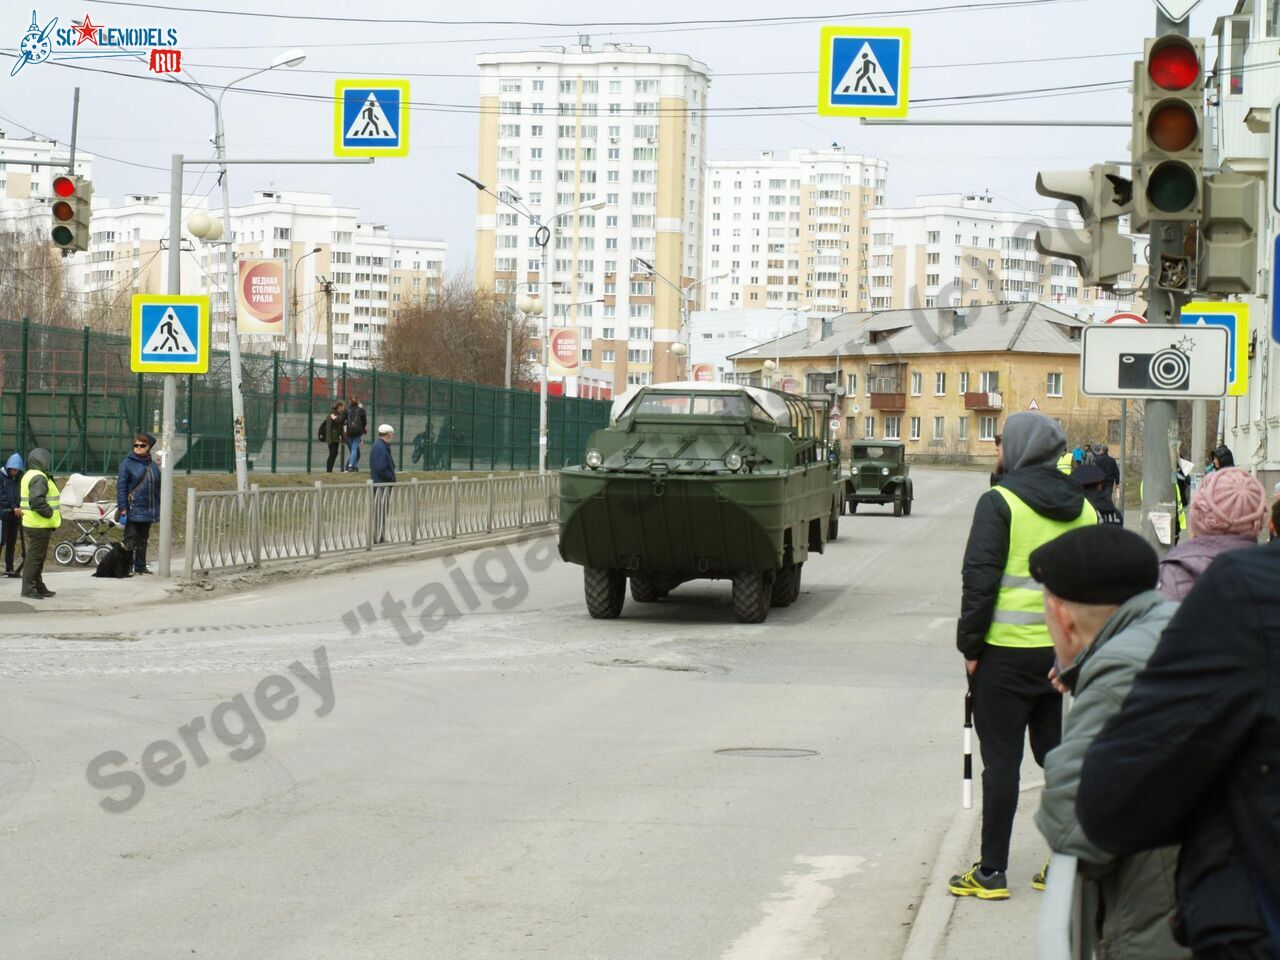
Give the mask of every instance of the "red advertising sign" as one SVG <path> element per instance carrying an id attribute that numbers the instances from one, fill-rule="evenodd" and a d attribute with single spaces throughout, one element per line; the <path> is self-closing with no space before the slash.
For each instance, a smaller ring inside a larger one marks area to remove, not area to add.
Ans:
<path id="1" fill-rule="evenodd" d="M 284 336 L 286 332 L 286 261 L 274 259 L 243 259 L 238 261 L 237 306 L 238 329 L 240 334 L 278 336 Z"/>
<path id="2" fill-rule="evenodd" d="M 579 337 L 577 328 L 559 328 L 550 331 L 550 353 L 549 374 L 556 376 L 577 376 L 580 366 Z"/>
<path id="3" fill-rule="evenodd" d="M 696 382 L 715 382 L 716 378 L 715 373 L 715 365 L 712 363 L 700 363 L 694 365 L 692 369 L 692 380 Z"/>

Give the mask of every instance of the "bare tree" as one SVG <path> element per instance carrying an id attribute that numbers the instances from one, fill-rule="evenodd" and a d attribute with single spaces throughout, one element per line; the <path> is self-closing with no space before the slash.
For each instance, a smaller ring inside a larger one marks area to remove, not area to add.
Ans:
<path id="1" fill-rule="evenodd" d="M 78 326 L 85 321 L 85 305 L 60 253 L 37 226 L 27 223 L 0 231 L 0 319 L 13 320 L 28 318 L 33 322 L 54 326 Z"/>
<path id="2" fill-rule="evenodd" d="M 527 357 L 536 339 L 532 326 L 515 314 L 510 298 L 477 288 L 471 275 L 460 273 L 447 278 L 434 293 L 405 305 L 387 326 L 377 360 L 382 369 L 409 374 L 447 378 L 494 386 L 503 386 L 508 323 L 512 331 L 513 383 L 523 383 L 532 380 L 532 369 Z"/>

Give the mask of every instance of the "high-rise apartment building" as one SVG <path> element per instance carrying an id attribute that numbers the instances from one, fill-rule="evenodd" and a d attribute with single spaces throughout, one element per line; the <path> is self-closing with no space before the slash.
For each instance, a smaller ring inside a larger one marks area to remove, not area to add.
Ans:
<path id="1" fill-rule="evenodd" d="M 709 72 L 707 66 L 684 55 L 655 53 L 646 47 L 610 43 L 596 50 L 585 36 L 576 46 L 478 56 L 481 78 L 478 180 L 555 229 L 548 254 L 550 279 L 555 282 L 550 323 L 579 326 L 583 366 L 612 370 L 615 391 L 633 384 L 675 379 L 677 359 L 670 346 L 681 337 L 681 289 L 695 282 L 701 262 L 702 188 Z M 527 216 L 482 191 L 477 198 L 476 278 L 479 286 L 511 294 L 540 280 L 540 249 Z M 690 311 L 703 304 L 701 286 L 687 296 Z M 607 206 L 562 217 L 558 214 L 601 201 Z M 673 286 L 651 277 L 635 258 L 642 258 Z"/>
<path id="2" fill-rule="evenodd" d="M 285 259 L 290 308 L 297 324 L 296 338 L 279 348 L 295 357 L 325 359 L 331 310 L 335 361 L 363 365 L 375 359 L 387 324 L 402 306 L 433 293 L 443 276 L 446 247 L 443 241 L 394 238 L 384 225 L 360 223 L 357 208 L 335 206 L 329 194 L 269 190 L 256 192 L 251 202 L 231 208 L 231 215 L 236 257 Z M 169 199 L 167 194 L 135 194 L 114 206 L 105 198 L 95 198 L 89 253 L 77 255 L 71 262 L 82 289 L 128 304 L 131 293 L 164 293 L 167 284 Z M 226 348 L 228 332 L 224 245 L 187 240 L 181 267 L 183 292 L 210 294 L 214 347 Z M 199 209 L 220 218 L 222 214 L 203 197 L 187 197 L 184 206 L 183 222 Z"/>
<path id="3" fill-rule="evenodd" d="M 986 305 L 1004 302 L 1040 302 L 1081 319 L 1101 321 L 1116 312 L 1145 309 L 1146 268 L 1141 263 L 1142 248 L 1134 237 L 1135 269 L 1111 293 L 1084 286 L 1074 265 L 1038 254 L 1034 242 L 1036 231 L 1041 226 L 1080 224 L 1073 208 L 1027 214 L 997 209 L 990 195 L 943 194 L 918 196 L 914 207 L 877 209 L 870 213 L 870 310 Z"/>
<path id="4" fill-rule="evenodd" d="M 708 282 L 707 307 L 712 310 L 807 307 L 814 311 L 829 314 L 868 309 L 871 300 L 867 280 L 870 211 L 883 206 L 887 166 L 885 161 L 854 155 L 837 145 L 821 150 L 795 149 L 782 158 L 769 151 L 752 160 L 715 160 L 708 163 L 704 233 L 706 272 L 717 279 Z"/>
<path id="5" fill-rule="evenodd" d="M 12 221 L 5 226 L 10 230 L 27 218 L 46 234 L 46 222 L 51 231 L 51 214 L 36 209 L 47 205 L 52 194 L 51 184 L 54 178 L 67 172 L 65 166 L 49 166 L 45 164 L 64 162 L 68 159 L 68 149 L 64 145 L 38 137 L 12 138 L 0 129 L 0 210 Z M 92 179 L 92 156 L 82 151 L 77 152 L 75 174 Z M 35 222 L 41 214 L 45 214 L 43 221 Z"/>

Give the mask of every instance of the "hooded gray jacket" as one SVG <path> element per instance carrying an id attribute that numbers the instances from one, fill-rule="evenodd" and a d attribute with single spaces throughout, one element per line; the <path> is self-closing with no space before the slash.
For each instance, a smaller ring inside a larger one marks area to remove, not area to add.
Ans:
<path id="1" fill-rule="evenodd" d="M 1062 675 L 1062 681 L 1074 690 L 1075 699 L 1064 725 L 1061 744 L 1047 755 L 1045 766 L 1045 787 L 1035 821 L 1053 851 L 1078 856 L 1082 872 L 1096 884 L 1103 909 L 1099 955 L 1104 960 L 1174 960 L 1192 955 L 1174 941 L 1169 920 L 1176 908 L 1175 875 L 1178 847 L 1165 847 L 1117 859 L 1094 844 L 1082 831 L 1076 815 L 1076 798 L 1085 752 L 1107 721 L 1117 714 L 1138 673 L 1144 668 L 1178 605 L 1149 590 L 1122 605 L 1103 627 L 1091 646 Z"/>

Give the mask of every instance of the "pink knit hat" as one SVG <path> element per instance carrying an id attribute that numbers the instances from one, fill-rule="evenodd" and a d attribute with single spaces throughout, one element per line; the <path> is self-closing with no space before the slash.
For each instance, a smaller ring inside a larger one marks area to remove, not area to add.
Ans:
<path id="1" fill-rule="evenodd" d="M 1190 506 L 1190 524 L 1195 535 L 1240 534 L 1256 537 L 1261 529 L 1267 512 L 1266 494 L 1261 483 L 1242 467 L 1228 467 L 1209 473 L 1193 497 Z"/>

